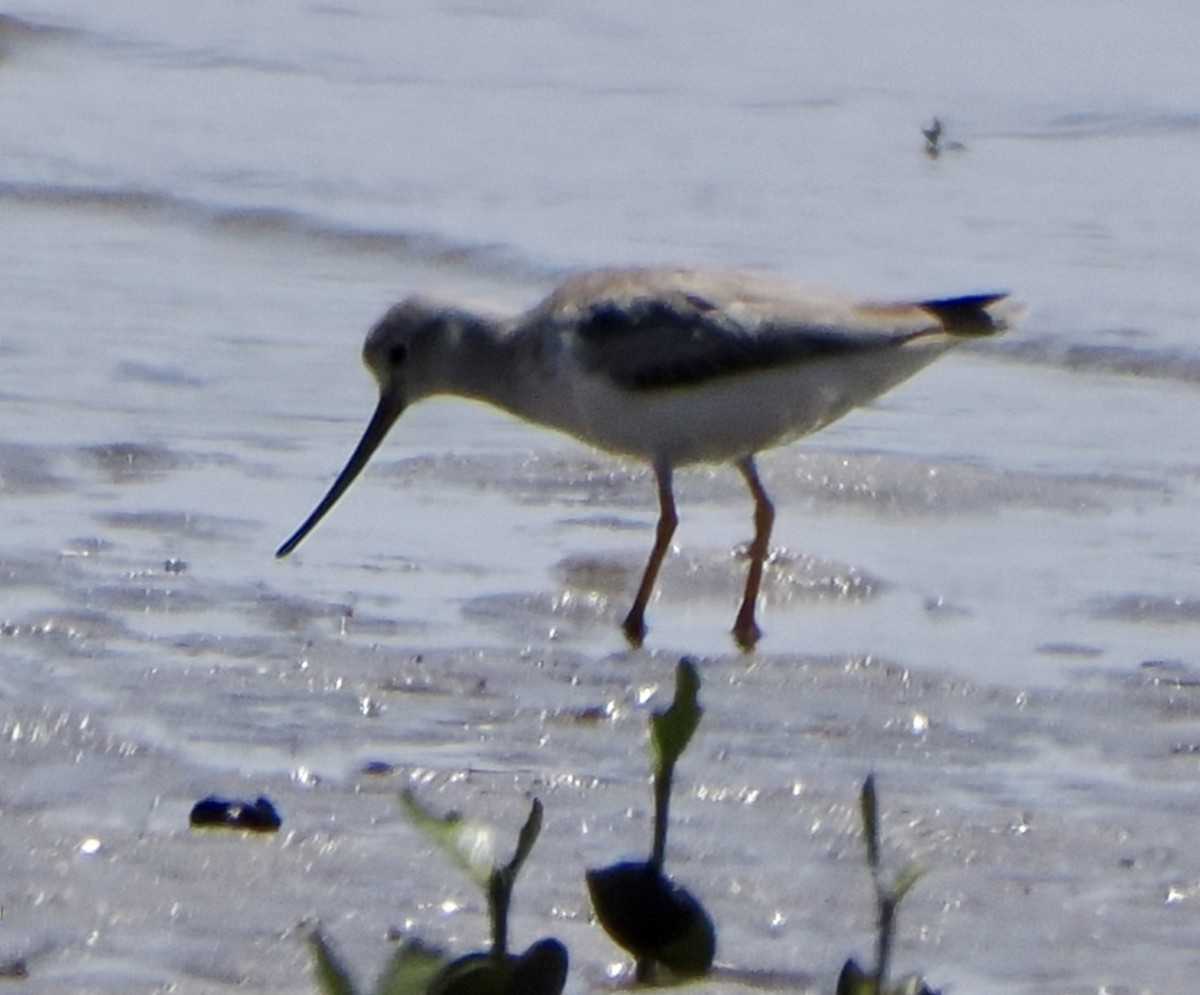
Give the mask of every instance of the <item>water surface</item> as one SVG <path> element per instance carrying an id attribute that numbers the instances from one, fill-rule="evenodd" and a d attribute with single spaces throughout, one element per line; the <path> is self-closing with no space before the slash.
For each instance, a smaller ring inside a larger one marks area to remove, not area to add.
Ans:
<path id="1" fill-rule="evenodd" d="M 0 530 L 1 958 L 24 957 L 35 992 L 311 991 L 303 924 L 317 917 L 357 965 L 382 963 L 388 930 L 413 930 L 460 953 L 485 942 L 482 898 L 405 825 L 394 796 L 414 783 L 432 805 L 475 812 L 509 840 L 537 794 L 548 821 L 516 899 L 514 942 L 557 934 L 571 947 L 571 992 L 608 991 L 619 956 L 589 921 L 581 869 L 639 853 L 649 840 L 644 727 L 683 652 L 699 659 L 708 714 L 682 769 L 668 864 L 712 909 L 725 971 L 702 990 L 829 988 L 844 957 L 870 955 L 871 903 L 855 822 L 858 783 L 876 771 L 895 857 L 930 868 L 904 908 L 897 964 L 948 990 L 997 993 L 1185 992 L 1196 972 L 1197 628 L 1200 622 L 1197 302 L 1200 206 L 1193 175 L 1200 130 L 1190 7 L 1168 3 L 865 6 L 765 4 L 749 13 L 715 4 L 287 4 L 16 4 L 0 21 Z M 650 472 L 468 402 L 430 401 L 407 413 L 373 467 L 294 558 L 272 556 L 343 464 L 375 400 L 357 357 L 364 332 L 390 302 L 415 291 L 518 309 L 581 265 L 639 262 L 732 266 L 869 295 L 925 296 L 1002 287 L 1031 305 L 1027 322 L 1005 340 L 964 349 L 812 440 L 762 456 L 762 473 L 779 509 L 758 655 L 736 655 L 728 638 L 750 529 L 749 499 L 728 467 L 679 475 L 680 531 L 650 612 L 647 651 L 628 653 L 617 630 L 651 541 L 655 513 Z M 286 823 L 272 840 L 188 833 L 188 807 L 207 792 L 274 798 Z M 927 158 L 920 131 L 937 115 L 958 148 Z"/>

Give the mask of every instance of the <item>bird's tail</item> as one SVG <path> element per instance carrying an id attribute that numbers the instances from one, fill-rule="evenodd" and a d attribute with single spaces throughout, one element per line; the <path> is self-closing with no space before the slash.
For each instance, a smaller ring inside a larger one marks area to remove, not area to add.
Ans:
<path id="1" fill-rule="evenodd" d="M 937 318 L 947 334 L 966 337 L 981 337 L 1000 333 L 1009 329 L 1023 316 L 1025 308 L 1009 300 L 1007 292 L 997 292 L 923 301 L 917 305 Z"/>

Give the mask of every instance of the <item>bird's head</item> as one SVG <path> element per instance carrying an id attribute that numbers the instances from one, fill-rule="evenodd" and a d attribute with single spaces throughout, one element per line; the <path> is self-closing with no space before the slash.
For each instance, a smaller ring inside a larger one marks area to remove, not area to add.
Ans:
<path id="1" fill-rule="evenodd" d="M 327 494 L 301 526 L 277 551 L 277 557 L 284 557 L 294 550 L 313 529 L 356 479 L 407 406 L 425 396 L 443 389 L 451 382 L 459 340 L 472 322 L 471 316 L 418 297 L 411 297 L 389 309 L 367 336 L 363 350 L 363 361 L 379 385 L 379 401 L 359 443 Z"/>

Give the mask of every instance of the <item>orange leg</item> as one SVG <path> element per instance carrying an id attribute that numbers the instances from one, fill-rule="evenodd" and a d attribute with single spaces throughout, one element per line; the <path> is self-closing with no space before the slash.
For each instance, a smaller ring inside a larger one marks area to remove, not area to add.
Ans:
<path id="1" fill-rule="evenodd" d="M 645 568 L 641 582 L 632 606 L 622 625 L 625 636 L 633 648 L 640 648 L 647 632 L 644 617 L 646 605 L 653 592 L 659 571 L 678 523 L 672 488 L 672 470 L 669 465 L 655 463 L 654 468 L 657 480 L 660 514 L 656 529 L 655 541 Z"/>
<path id="2" fill-rule="evenodd" d="M 752 651 L 762 634 L 755 620 L 756 604 L 761 584 L 764 565 L 769 549 L 770 536 L 774 521 L 775 509 L 760 481 L 753 456 L 747 456 L 736 463 L 755 501 L 754 521 L 755 533 L 749 548 L 750 563 L 742 602 L 736 617 L 733 633 L 736 642 L 742 650 L 747 652 Z"/>

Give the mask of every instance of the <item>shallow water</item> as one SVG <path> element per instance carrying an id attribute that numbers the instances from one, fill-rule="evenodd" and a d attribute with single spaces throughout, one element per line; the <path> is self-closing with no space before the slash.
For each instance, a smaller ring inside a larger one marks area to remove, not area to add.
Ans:
<path id="1" fill-rule="evenodd" d="M 13 5 L 0 21 L 0 411 L 1 960 L 24 957 L 33 992 L 311 991 L 303 923 L 317 917 L 357 965 L 382 964 L 388 929 L 412 930 L 461 953 L 485 942 L 483 900 L 410 830 L 394 802 L 402 786 L 495 823 L 502 857 L 534 794 L 546 802 L 547 827 L 517 891 L 514 942 L 554 933 L 572 950 L 571 992 L 609 990 L 618 954 L 589 921 L 581 871 L 648 846 L 645 717 L 664 701 L 680 653 L 700 659 L 707 718 L 681 769 L 669 866 L 713 911 L 724 971 L 701 990 L 828 990 L 845 956 L 870 956 L 871 904 L 854 814 L 861 777 L 876 771 L 896 863 L 913 856 L 929 869 L 903 908 L 897 964 L 952 992 L 1186 992 L 1197 968 L 1197 627 L 1200 623 L 1197 301 L 1196 76 L 1189 7 L 1171 4 L 862 7 L 768 3 L 750 17 L 719 5 L 426 4 L 97 5 L 65 1 Z M 371 470 L 294 558 L 272 558 L 348 456 L 374 400 L 357 357 L 363 333 L 388 303 L 414 290 L 520 308 L 579 265 L 655 261 L 755 268 L 789 279 L 883 297 L 1006 287 L 1031 306 L 1027 322 L 1002 341 L 960 351 L 813 440 L 762 456 L 763 477 L 779 509 L 758 655 L 736 655 L 729 640 L 751 510 L 738 476 L 724 467 L 680 473 L 681 528 L 650 612 L 647 652 L 627 653 L 617 628 L 650 543 L 655 512 L 650 472 L 470 403 L 431 401 L 407 413 Z M 187 832 L 189 805 L 208 792 L 274 799 L 286 822 L 271 840 Z M 920 132 L 937 114 L 961 149 L 926 158 Z"/>

